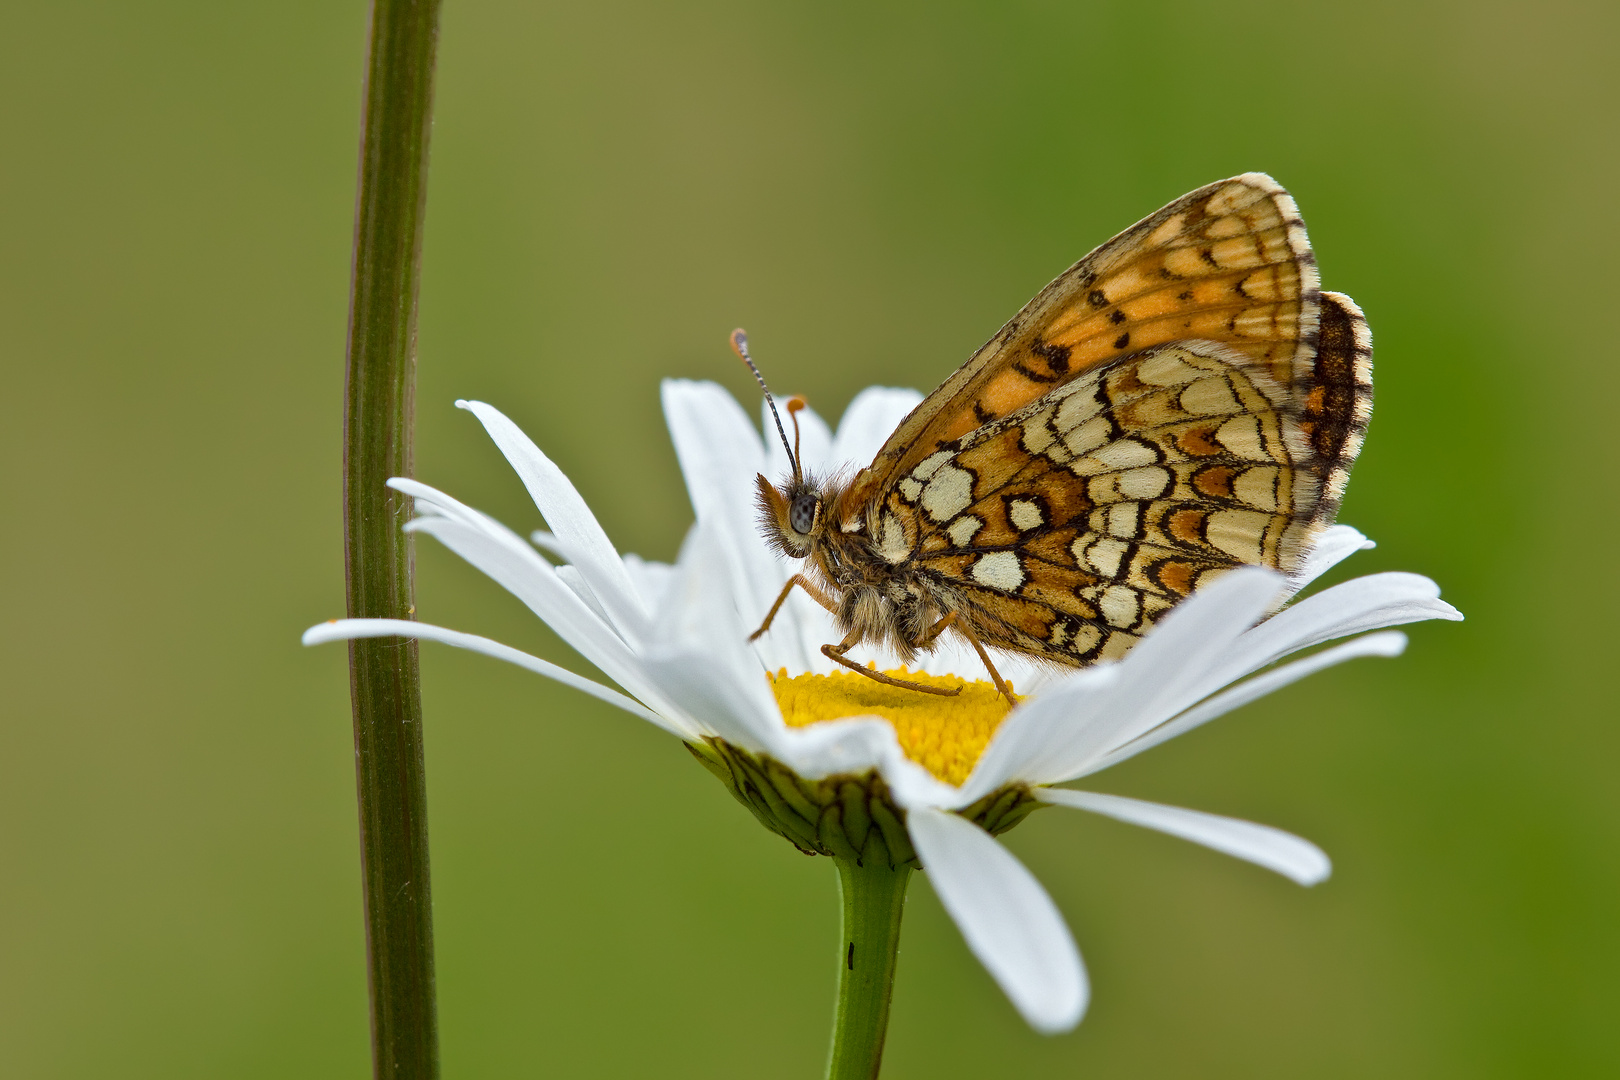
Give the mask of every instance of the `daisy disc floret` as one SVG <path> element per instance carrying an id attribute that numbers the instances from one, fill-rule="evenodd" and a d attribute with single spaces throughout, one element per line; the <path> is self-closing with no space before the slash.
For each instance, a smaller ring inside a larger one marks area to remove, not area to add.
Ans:
<path id="1" fill-rule="evenodd" d="M 1461 619 L 1428 578 L 1402 572 L 1366 575 L 1296 600 L 1299 590 L 1371 541 L 1346 525 L 1323 531 L 1298 574 L 1288 578 L 1262 568 L 1233 569 L 1183 601 L 1118 662 L 1065 670 L 999 651 L 995 663 L 1020 696 L 1012 708 L 979 678 L 984 669 L 967 645 L 945 640 L 903 672 L 905 678 L 966 687 L 959 697 L 945 698 L 886 687 L 834 667 L 818 646 L 839 639 L 827 613 L 800 593 L 792 594 L 766 636 L 747 640 L 793 570 L 761 537 L 755 523 L 754 476 L 786 473 L 786 453 L 760 433 L 731 395 L 715 384 L 672 380 L 662 386 L 665 414 L 697 517 L 674 566 L 619 554 L 572 483 L 508 418 L 486 403 L 464 402 L 513 466 L 550 529 L 527 538 L 437 490 L 407 478 L 389 482 L 415 500 L 418 517 L 406 527 L 431 535 L 511 591 L 618 688 L 485 638 L 416 622 L 344 619 L 311 628 L 305 643 L 394 634 L 441 642 L 506 660 L 615 705 L 679 737 L 765 825 L 805 851 L 833 856 L 844 867 L 922 868 L 968 944 L 1028 1022 L 1043 1033 L 1067 1030 L 1085 1013 L 1089 989 L 1079 953 L 1058 909 L 1032 874 L 994 838 L 1042 805 L 1080 809 L 1166 832 L 1252 862 L 1309 886 L 1329 876 L 1330 860 L 1311 843 L 1275 828 L 1188 809 L 1057 786 L 1081 780 L 1323 668 L 1357 657 L 1398 655 L 1407 639 L 1391 627 L 1427 619 Z M 804 467 L 825 474 L 867 461 L 921 396 L 913 391 L 873 388 L 858 395 L 834 432 L 809 409 L 799 412 Z M 861 658 L 898 673 L 898 659 L 874 649 Z M 871 894 L 897 912 L 893 889 Z M 846 920 L 863 918 L 846 891 Z"/>

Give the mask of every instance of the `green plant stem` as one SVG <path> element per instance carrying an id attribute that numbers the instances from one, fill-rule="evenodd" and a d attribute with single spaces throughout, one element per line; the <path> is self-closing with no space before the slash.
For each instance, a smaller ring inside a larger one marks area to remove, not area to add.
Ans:
<path id="1" fill-rule="evenodd" d="M 416 315 L 439 0 L 374 0 L 361 131 L 345 399 L 344 497 L 347 610 L 351 618 L 413 618 L 411 546 L 401 527 L 407 500 L 384 486 L 389 477 L 411 473 Z M 375 1077 L 390 1080 L 427 1080 L 438 1075 L 433 952 L 421 711 L 416 646 L 412 640 L 385 638 L 349 642 Z"/>
<path id="2" fill-rule="evenodd" d="M 843 901 L 842 935 L 839 959 L 839 982 L 834 1034 L 827 1080 L 873 1080 L 878 1076 L 889 1015 L 906 890 L 911 870 L 910 866 L 891 867 L 885 857 L 872 858 L 870 845 L 864 863 L 836 858 Z"/>

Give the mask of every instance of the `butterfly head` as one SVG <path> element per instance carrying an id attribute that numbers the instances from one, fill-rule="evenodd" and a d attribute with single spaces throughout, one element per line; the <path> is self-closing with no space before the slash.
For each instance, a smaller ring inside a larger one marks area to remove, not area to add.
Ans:
<path id="1" fill-rule="evenodd" d="M 807 557 L 823 536 L 825 527 L 824 496 L 821 484 L 814 479 L 796 475 L 787 479 L 778 487 L 762 475 L 756 477 L 761 529 L 769 543 L 787 557 L 801 559 Z"/>
<path id="2" fill-rule="evenodd" d="M 792 469 L 792 474 L 776 487 L 763 475 L 757 475 L 758 501 L 762 529 L 769 541 L 787 557 L 803 558 L 809 555 L 823 528 L 824 485 L 815 478 L 807 475 L 802 467 L 797 413 L 805 407 L 805 399 L 795 396 L 785 403 L 795 429 L 795 438 L 790 446 L 773 396 L 748 352 L 747 335 L 742 329 L 733 330 L 730 340 L 733 349 L 755 376 L 767 401 Z"/>

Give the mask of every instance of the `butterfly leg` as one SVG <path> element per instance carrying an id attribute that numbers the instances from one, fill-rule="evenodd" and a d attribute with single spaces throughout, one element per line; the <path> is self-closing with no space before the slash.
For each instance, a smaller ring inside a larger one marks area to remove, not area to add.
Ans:
<path id="1" fill-rule="evenodd" d="M 836 606 L 832 598 L 801 574 L 795 574 L 787 581 L 758 629 L 749 636 L 749 642 L 755 641 L 767 631 L 792 590 L 796 586 L 800 587 L 813 599 L 830 612 L 836 612 Z"/>
<path id="2" fill-rule="evenodd" d="M 1017 702 L 1010 688 L 994 666 L 982 644 L 967 623 L 958 619 L 958 613 L 952 612 L 939 620 L 917 643 L 917 648 L 928 648 L 946 628 L 953 627 L 966 638 L 973 647 L 984 665 L 998 691 L 1007 699 L 1010 705 L 1016 706 Z"/>
<path id="3" fill-rule="evenodd" d="M 940 696 L 954 696 L 962 692 L 960 687 L 946 689 L 898 679 L 878 671 L 862 666 L 847 658 L 844 654 L 861 640 L 859 632 L 855 630 L 838 645 L 827 644 L 822 646 L 821 650 L 823 654 L 837 663 L 861 675 L 883 684 Z"/>

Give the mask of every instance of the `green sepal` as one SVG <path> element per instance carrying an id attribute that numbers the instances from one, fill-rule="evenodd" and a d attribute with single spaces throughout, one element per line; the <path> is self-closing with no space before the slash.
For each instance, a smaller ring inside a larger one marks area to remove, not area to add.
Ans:
<path id="1" fill-rule="evenodd" d="M 829 856 L 863 864 L 874 859 L 895 868 L 921 868 L 905 826 L 905 812 L 896 804 L 886 783 L 875 769 L 862 774 L 843 774 L 807 781 L 778 760 L 750 753 L 719 739 L 707 738 L 701 743 L 686 743 L 688 749 L 766 828 L 790 841 L 800 852 Z M 993 793 L 957 813 L 997 836 L 1008 830 L 1041 805 L 1027 786 L 1015 783 Z"/>

